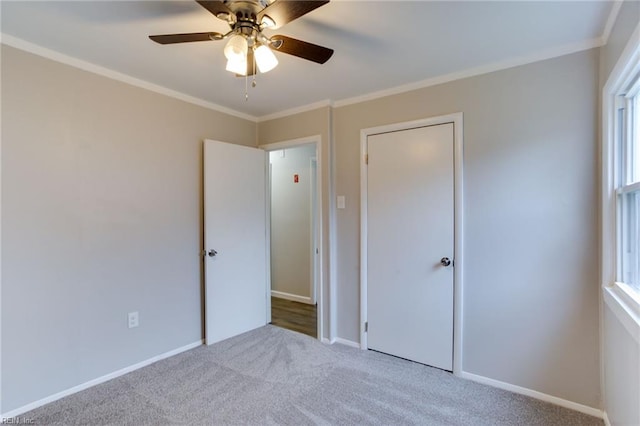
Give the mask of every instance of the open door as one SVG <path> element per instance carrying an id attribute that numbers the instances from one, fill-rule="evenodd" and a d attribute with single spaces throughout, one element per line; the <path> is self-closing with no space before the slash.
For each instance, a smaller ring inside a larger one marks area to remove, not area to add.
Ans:
<path id="1" fill-rule="evenodd" d="M 269 291 L 267 283 L 266 232 L 266 191 L 265 178 L 266 152 L 260 149 L 215 141 L 206 140 L 204 144 L 204 220 L 205 276 L 205 338 L 208 345 L 265 325 L 267 320 L 267 296 Z"/>

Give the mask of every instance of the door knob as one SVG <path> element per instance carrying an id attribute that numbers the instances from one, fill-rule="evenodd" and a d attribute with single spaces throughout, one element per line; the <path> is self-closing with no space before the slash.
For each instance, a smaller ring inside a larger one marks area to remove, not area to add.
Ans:
<path id="1" fill-rule="evenodd" d="M 451 265 L 452 263 L 452 261 L 447 257 L 443 257 L 440 261 L 441 264 L 446 267 Z"/>
<path id="2" fill-rule="evenodd" d="M 212 249 L 211 248 L 208 252 L 208 256 L 213 257 L 217 255 L 219 253 L 216 250 Z"/>

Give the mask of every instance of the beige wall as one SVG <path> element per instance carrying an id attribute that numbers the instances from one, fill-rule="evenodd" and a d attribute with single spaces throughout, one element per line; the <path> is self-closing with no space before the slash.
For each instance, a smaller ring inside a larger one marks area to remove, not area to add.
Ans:
<path id="1" fill-rule="evenodd" d="M 337 212 L 338 280 L 338 337 L 359 341 L 359 169 L 360 129 L 457 112 L 464 113 L 464 298 L 463 371 L 541 392 L 593 407 L 599 407 L 597 240 L 597 141 L 596 128 L 597 116 L 598 50 L 583 52 L 358 104 L 335 108 L 333 117 L 336 154 L 336 195 L 346 195 L 347 208 Z"/>
<path id="2" fill-rule="evenodd" d="M 331 118 L 331 108 L 323 107 L 317 109 L 280 118 L 265 121 L 258 123 L 258 145 L 265 145 L 318 135 L 321 137 L 321 163 L 322 207 L 323 211 L 322 218 L 323 267 L 322 274 L 323 287 L 322 291 L 323 305 L 323 338 L 332 338 L 330 327 L 335 327 L 335 322 L 330 322 L 329 313 L 330 288 L 329 281 L 329 235 L 330 195 L 330 188 L 332 184 L 330 180 L 330 166 L 332 155 L 332 148 L 330 144 Z"/>
<path id="3" fill-rule="evenodd" d="M 602 327 L 603 357 L 603 395 L 604 409 L 611 424 L 615 426 L 635 425 L 640 424 L 640 343 L 637 336 L 633 336 L 607 304 L 603 303 Z M 618 61 L 623 50 L 630 41 L 633 33 L 640 21 L 640 1 L 625 1 L 622 5 L 618 18 L 612 30 L 608 44 L 601 49 L 600 68 L 600 90 L 604 86 L 611 72 Z M 603 259 L 605 263 L 611 259 Z"/>
<path id="4" fill-rule="evenodd" d="M 597 197 L 596 145 L 598 53 L 594 50 L 340 108 L 326 107 L 256 124 L 139 89 L 2 46 L 2 362 L 2 412 L 202 338 L 199 251 L 201 247 L 201 142 L 205 137 L 250 145 L 261 145 L 320 134 L 322 140 L 323 238 L 325 265 L 329 257 L 330 188 L 347 197 L 346 209 L 337 210 L 337 294 L 331 295 L 325 284 L 323 299 L 336 298 L 337 321 L 330 323 L 340 338 L 357 342 L 359 326 L 359 130 L 364 128 L 457 112 L 464 112 L 465 148 L 465 266 L 463 370 L 595 407 L 599 406 L 598 368 Z M 126 329 L 126 312 L 140 311 L 140 328 Z M 325 337 L 330 337 L 328 308 L 325 303 Z M 330 270 L 322 270 L 327 284 Z"/>
<path id="5" fill-rule="evenodd" d="M 2 412 L 7 411 L 149 358 L 202 339 L 201 264 L 202 212 L 202 140 L 208 138 L 255 146 L 256 133 L 255 123 L 199 107 L 39 57 L 2 45 L 2 63 Z M 127 312 L 139 311 L 140 328 L 127 329 Z"/>

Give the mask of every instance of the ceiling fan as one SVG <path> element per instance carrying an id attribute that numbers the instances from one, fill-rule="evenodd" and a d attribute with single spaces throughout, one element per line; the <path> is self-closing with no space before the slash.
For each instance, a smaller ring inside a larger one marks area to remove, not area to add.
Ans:
<path id="1" fill-rule="evenodd" d="M 199 4 L 215 16 L 229 24 L 231 30 L 225 34 L 214 32 L 156 35 L 149 36 L 150 39 L 160 44 L 168 44 L 229 39 L 223 51 L 227 59 L 226 69 L 240 76 L 250 76 L 256 74 L 256 67 L 262 73 L 267 72 L 279 64 L 273 50 L 298 57 L 321 64 L 327 62 L 333 53 L 331 49 L 282 35 L 265 36 L 263 29 L 276 29 L 328 3 L 330 0 L 224 0 L 202 1 L 196 0 Z"/>

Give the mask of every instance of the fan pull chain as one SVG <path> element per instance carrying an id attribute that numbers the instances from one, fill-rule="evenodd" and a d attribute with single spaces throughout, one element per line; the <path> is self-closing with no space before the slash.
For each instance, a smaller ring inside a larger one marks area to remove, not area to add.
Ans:
<path id="1" fill-rule="evenodd" d="M 245 75 L 245 101 L 248 101 L 249 97 L 248 92 L 248 75 Z"/>
<path id="2" fill-rule="evenodd" d="M 252 88 L 255 88 L 257 84 L 256 81 L 257 67 L 255 55 L 253 55 L 253 73 Z"/>
<path id="3" fill-rule="evenodd" d="M 252 80 L 251 87 L 254 88 L 257 86 L 256 77 L 256 71 L 255 73 L 256 67 L 256 63 L 255 56 L 253 56 L 253 62 L 252 66 L 253 66 L 252 70 L 254 71 Z M 245 73 L 245 101 L 249 101 L 248 88 L 248 71 L 246 75 Z"/>

